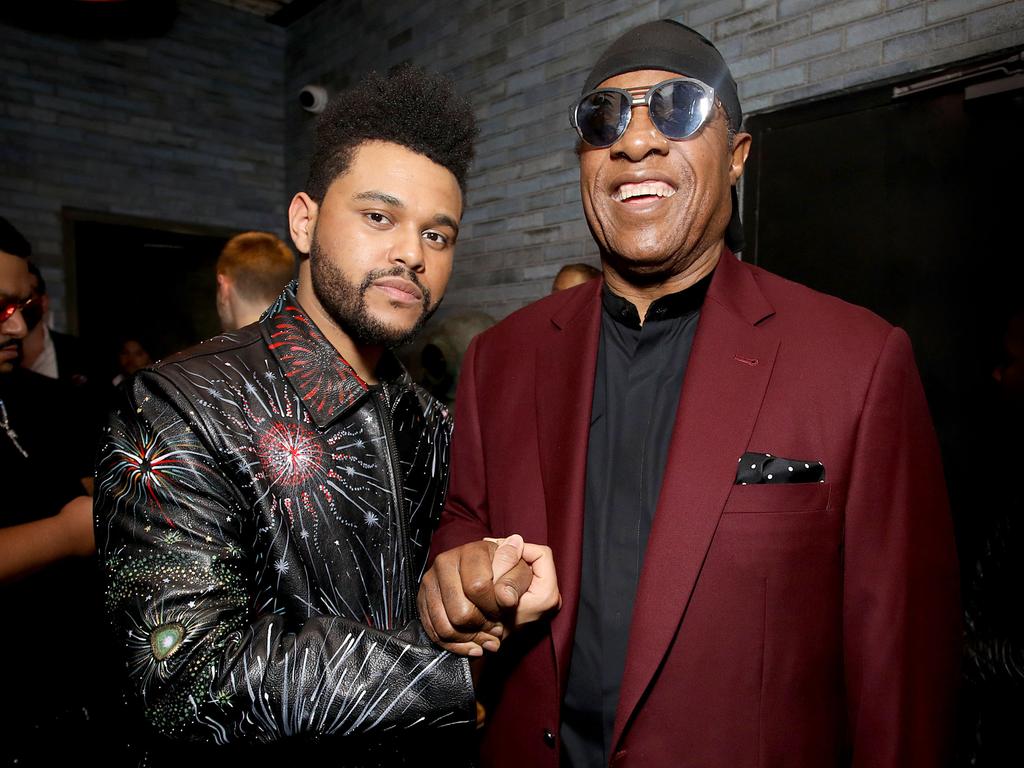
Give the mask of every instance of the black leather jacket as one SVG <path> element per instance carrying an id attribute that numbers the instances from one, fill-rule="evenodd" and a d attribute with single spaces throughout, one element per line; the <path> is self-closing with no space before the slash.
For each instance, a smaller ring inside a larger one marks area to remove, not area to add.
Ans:
<path id="1" fill-rule="evenodd" d="M 306 742 L 337 735 L 333 764 L 392 764 L 441 729 L 454 735 L 473 719 L 473 700 L 467 662 L 430 644 L 418 623 L 414 597 L 446 490 L 451 419 L 447 410 L 411 381 L 394 359 L 379 388 L 364 384 L 301 310 L 290 287 L 259 323 L 198 345 L 136 376 L 104 434 L 97 475 L 96 532 L 104 576 L 106 613 L 125 652 L 131 687 L 150 727 L 165 738 L 216 745 L 272 742 L 291 736 Z"/>

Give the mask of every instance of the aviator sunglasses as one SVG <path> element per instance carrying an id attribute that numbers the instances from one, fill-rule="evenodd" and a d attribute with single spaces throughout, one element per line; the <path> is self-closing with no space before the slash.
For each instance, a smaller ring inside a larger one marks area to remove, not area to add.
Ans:
<path id="1" fill-rule="evenodd" d="M 585 143 L 596 148 L 610 147 L 626 132 L 634 107 L 647 105 L 651 122 L 659 132 L 669 139 L 677 140 L 686 139 L 696 134 L 712 113 L 715 97 L 714 88 L 701 81 L 683 76 L 663 81 L 652 86 L 625 89 L 611 88 L 600 88 L 585 94 L 571 110 L 571 123 Z"/>
<path id="2" fill-rule="evenodd" d="M 16 300 L 8 299 L 0 300 L 0 323 L 6 322 L 9 319 L 17 312 L 22 311 L 32 306 L 37 301 L 34 297 L 24 300 Z"/>

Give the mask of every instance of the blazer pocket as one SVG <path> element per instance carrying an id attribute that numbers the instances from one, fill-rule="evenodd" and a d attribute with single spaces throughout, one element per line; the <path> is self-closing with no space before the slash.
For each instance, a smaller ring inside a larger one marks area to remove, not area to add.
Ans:
<path id="1" fill-rule="evenodd" d="M 826 511 L 829 507 L 832 482 L 817 483 L 764 484 L 734 485 L 726 503 L 723 514 L 778 513 L 787 513 Z"/>

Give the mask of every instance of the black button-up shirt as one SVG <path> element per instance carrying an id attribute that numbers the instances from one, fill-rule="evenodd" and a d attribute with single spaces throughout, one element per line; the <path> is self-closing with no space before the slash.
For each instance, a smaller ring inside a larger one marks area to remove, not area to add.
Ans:
<path id="1" fill-rule="evenodd" d="M 632 610 L 644 555 L 660 491 L 680 393 L 702 305 L 711 276 L 683 291 L 665 296 L 652 303 L 642 326 L 635 305 L 603 287 L 603 311 L 588 448 L 580 599 L 570 672 L 563 708 L 562 738 L 564 762 L 573 767 L 607 765 L 621 680 L 624 670 Z"/>

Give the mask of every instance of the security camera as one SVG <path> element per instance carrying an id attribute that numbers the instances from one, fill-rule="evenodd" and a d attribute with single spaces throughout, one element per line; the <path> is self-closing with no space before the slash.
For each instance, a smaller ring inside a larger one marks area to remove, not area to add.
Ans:
<path id="1" fill-rule="evenodd" d="M 317 85 L 306 85 L 301 88 L 298 99 L 300 106 L 305 110 L 312 113 L 317 114 L 324 110 L 328 102 L 328 94 L 324 87 Z"/>

